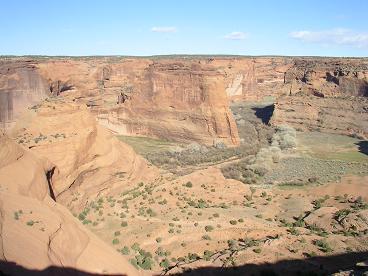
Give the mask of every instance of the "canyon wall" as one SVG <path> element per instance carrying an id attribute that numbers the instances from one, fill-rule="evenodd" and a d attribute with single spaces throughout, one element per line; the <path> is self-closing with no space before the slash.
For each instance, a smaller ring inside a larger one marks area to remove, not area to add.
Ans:
<path id="1" fill-rule="evenodd" d="M 285 72 L 285 87 L 282 94 L 276 101 L 274 114 L 272 120 L 272 124 L 287 124 L 301 130 L 310 130 L 356 136 L 365 140 L 368 136 L 368 59 L 338 59 L 326 58 L 322 62 L 316 59 L 296 60 L 291 68 Z"/>
<path id="2" fill-rule="evenodd" d="M 274 124 L 288 123 L 294 125 L 302 124 L 300 128 L 309 129 L 316 128 L 317 121 L 310 125 L 302 119 L 305 111 L 290 112 L 288 105 L 306 101 L 317 109 L 320 104 L 325 109 L 333 108 L 334 102 L 325 98 L 350 97 L 366 98 L 368 94 L 368 59 L 294 57 L 181 57 L 170 57 L 133 58 L 127 57 L 44 58 L 14 58 L 2 59 L 0 63 L 0 119 L 2 127 L 9 129 L 24 109 L 29 108 L 47 96 L 69 97 L 75 102 L 87 105 L 100 123 L 114 132 L 125 135 L 147 136 L 185 142 L 196 141 L 207 144 L 223 142 L 229 145 L 235 145 L 239 143 L 238 131 L 228 104 L 234 101 L 276 101 L 276 114 L 273 119 Z M 328 131 L 331 127 L 323 126 L 318 128 Z M 295 124 L 293 117 L 299 117 L 299 122 Z M 364 102 L 362 107 L 353 110 L 365 110 Z"/>
<path id="3" fill-rule="evenodd" d="M 19 114 L 26 108 L 35 104 L 49 95 L 46 82 L 42 76 L 38 72 L 34 63 L 25 61 L 9 60 L 11 61 L 0 61 L 0 128 L 10 128 L 17 119 Z"/>

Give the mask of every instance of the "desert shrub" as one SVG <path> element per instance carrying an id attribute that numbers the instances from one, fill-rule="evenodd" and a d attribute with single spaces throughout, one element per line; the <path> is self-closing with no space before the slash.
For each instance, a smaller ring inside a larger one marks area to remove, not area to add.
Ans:
<path id="1" fill-rule="evenodd" d="M 252 160 L 246 159 L 242 159 L 242 160 L 236 163 L 230 164 L 221 168 L 222 174 L 223 174 L 225 178 L 234 179 L 235 179 L 242 182 L 247 184 L 252 183 L 253 183 L 257 176 L 256 174 L 251 167 L 252 165 Z"/>
<path id="2" fill-rule="evenodd" d="M 253 252 L 257 253 L 257 254 L 261 253 L 261 248 L 256 248 L 252 250 L 254 251 Z"/>
<path id="3" fill-rule="evenodd" d="M 111 243 L 115 245 L 120 243 L 119 239 L 115 238 L 111 241 L 113 242 Z"/>
<path id="4" fill-rule="evenodd" d="M 203 254 L 203 259 L 207 261 L 210 261 L 211 256 L 214 254 L 213 252 L 209 250 L 205 250 Z"/>
<path id="5" fill-rule="evenodd" d="M 205 231 L 207 232 L 211 232 L 214 228 L 214 227 L 210 225 L 206 225 L 205 227 Z"/>
<path id="6" fill-rule="evenodd" d="M 232 225 L 236 225 L 237 223 L 237 221 L 235 220 L 231 220 L 228 222 Z"/>
<path id="7" fill-rule="evenodd" d="M 138 251 L 140 248 L 139 244 L 138 243 L 134 243 L 131 247 L 134 251 Z"/>
<path id="8" fill-rule="evenodd" d="M 84 213 L 80 213 L 78 216 L 78 219 L 82 221 L 84 220 L 86 216 L 85 215 Z"/>
<path id="9" fill-rule="evenodd" d="M 314 209 L 318 209 L 322 207 L 323 203 L 330 197 L 326 196 L 325 197 L 314 200 L 312 203 L 314 205 Z"/>
<path id="10" fill-rule="evenodd" d="M 193 185 L 189 180 L 185 185 L 185 187 L 192 188 L 193 186 Z"/>
<path id="11" fill-rule="evenodd" d="M 317 235 L 321 236 L 322 237 L 326 237 L 328 236 L 328 232 L 327 232 L 322 228 L 321 228 L 314 224 L 310 224 L 312 225 L 308 225 L 307 227 L 309 230 Z"/>
<path id="12" fill-rule="evenodd" d="M 291 149 L 296 147 L 296 130 L 293 128 L 289 126 L 285 125 L 281 125 L 277 127 L 276 128 L 276 132 L 273 136 L 272 141 L 272 146 L 274 146 L 278 147 L 282 150 L 284 150 Z"/>
<path id="13" fill-rule="evenodd" d="M 36 222 L 32 220 L 29 221 L 28 220 L 26 224 L 29 226 L 33 226 Z"/>
<path id="14" fill-rule="evenodd" d="M 134 258 L 135 259 L 130 259 L 129 261 L 137 270 L 139 268 L 137 262 L 138 261 Z"/>
<path id="15" fill-rule="evenodd" d="M 167 269 L 170 265 L 170 264 L 169 260 L 165 258 L 165 259 L 162 260 L 159 264 L 159 266 L 165 269 Z"/>
<path id="16" fill-rule="evenodd" d="M 214 147 L 217 149 L 225 149 L 227 148 L 226 144 L 222 141 L 215 141 L 214 143 Z"/>
<path id="17" fill-rule="evenodd" d="M 20 212 L 14 212 L 14 218 L 15 220 L 19 220 L 19 216 L 20 218 L 19 213 Z"/>
<path id="18" fill-rule="evenodd" d="M 163 238 L 159 237 L 157 239 L 156 237 L 156 242 L 159 243 L 163 240 L 161 239 Z"/>
<path id="19" fill-rule="evenodd" d="M 128 255 L 130 253 L 130 249 L 126 246 L 125 246 L 119 251 L 124 255 Z"/>
<path id="20" fill-rule="evenodd" d="M 153 217 L 157 215 L 151 208 L 148 208 L 146 212 L 150 217 Z"/>
<path id="21" fill-rule="evenodd" d="M 129 224 L 125 221 L 121 222 L 121 224 L 122 227 L 127 227 L 128 225 Z"/>
<path id="22" fill-rule="evenodd" d="M 340 210 L 336 212 L 335 211 L 334 218 L 338 223 L 342 223 L 342 222 L 351 212 L 351 210 L 347 209 L 342 209 Z"/>
<path id="23" fill-rule="evenodd" d="M 244 145 L 237 147 L 232 147 L 220 146 L 216 144 L 218 146 L 209 147 L 203 146 L 196 143 L 192 143 L 185 148 L 180 151 L 175 151 L 171 150 L 160 152 L 160 154 L 154 153 L 147 153 L 145 156 L 150 162 L 157 166 L 160 166 L 175 172 L 175 168 L 179 166 L 182 167 L 191 166 L 200 164 L 207 163 L 219 162 L 230 158 L 236 156 L 240 157 L 244 157 L 256 153 L 258 149 L 249 145 Z"/>
<path id="24" fill-rule="evenodd" d="M 331 252 L 333 251 L 332 249 L 326 240 L 315 240 L 314 243 L 317 247 L 318 245 L 319 250 L 320 250 L 325 253 Z"/>
<path id="25" fill-rule="evenodd" d="M 257 164 L 255 164 L 251 166 L 251 168 L 255 174 L 259 175 L 260 176 L 264 176 L 268 171 L 268 169 L 263 165 Z"/>
<path id="26" fill-rule="evenodd" d="M 287 231 L 292 235 L 296 235 L 295 236 L 301 235 L 300 234 L 299 230 L 293 227 L 291 229 L 290 227 Z"/>
<path id="27" fill-rule="evenodd" d="M 85 219 L 85 221 L 84 219 L 82 223 L 84 224 L 84 225 L 92 223 L 92 221 L 87 219 Z"/>
<path id="28" fill-rule="evenodd" d="M 280 158 L 281 150 L 278 146 L 280 144 L 276 143 L 272 146 L 266 147 L 260 149 L 257 154 L 253 155 L 249 155 L 238 162 L 225 166 L 221 169 L 223 174 L 225 178 L 229 178 L 238 180 L 244 183 L 249 184 L 256 183 L 272 168 L 273 164 L 279 162 Z"/>
<path id="29" fill-rule="evenodd" d="M 136 258 L 137 265 L 141 268 L 145 270 L 151 270 L 154 263 L 153 259 L 150 257 L 139 255 L 138 255 L 134 258 Z"/>

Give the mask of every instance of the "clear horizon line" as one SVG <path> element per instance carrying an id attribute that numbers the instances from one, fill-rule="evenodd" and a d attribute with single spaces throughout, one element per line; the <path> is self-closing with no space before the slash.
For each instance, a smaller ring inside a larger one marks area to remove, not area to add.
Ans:
<path id="1" fill-rule="evenodd" d="M 48 58 L 80 58 L 97 57 L 101 58 L 106 57 L 124 57 L 139 58 L 162 57 L 169 57 L 173 56 L 180 57 L 251 57 L 279 57 L 292 58 L 296 57 L 305 58 L 349 58 L 364 59 L 368 58 L 368 56 L 340 56 L 308 55 L 290 55 L 274 54 L 256 55 L 234 54 L 187 54 L 180 53 L 176 54 L 165 54 L 143 55 L 123 55 L 117 54 L 107 55 L 103 54 L 89 55 L 56 55 L 34 54 L 24 54 L 20 55 L 14 54 L 0 54 L 0 58 L 9 58 L 34 57 L 43 58 L 41 57 Z"/>

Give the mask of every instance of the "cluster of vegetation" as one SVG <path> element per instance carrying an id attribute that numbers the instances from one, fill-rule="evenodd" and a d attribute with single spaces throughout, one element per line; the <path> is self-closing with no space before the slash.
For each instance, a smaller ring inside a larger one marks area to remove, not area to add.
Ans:
<path id="1" fill-rule="evenodd" d="M 198 143 L 193 143 L 184 148 L 178 148 L 160 152 L 160 154 L 154 153 L 149 153 L 144 156 L 153 164 L 171 171 L 175 170 L 178 166 L 185 167 L 203 164 L 208 163 L 216 163 L 224 161 L 234 157 L 241 158 L 253 154 L 257 153 L 257 148 L 251 147 L 248 145 L 244 145 L 237 147 L 227 147 L 223 144 L 219 143 L 214 146 L 209 147 L 197 144 Z"/>
<path id="2" fill-rule="evenodd" d="M 187 266 L 199 261 L 203 261 L 212 262 L 219 260 L 223 262 L 222 267 L 232 266 L 236 266 L 236 257 L 240 252 L 245 250 L 252 249 L 253 252 L 258 253 L 262 252 L 260 245 L 270 239 L 277 239 L 278 236 L 274 237 L 269 237 L 266 239 L 257 240 L 255 239 L 247 238 L 235 240 L 227 240 L 227 247 L 221 250 L 215 251 L 205 250 L 201 256 L 195 253 L 189 253 L 185 256 L 176 258 L 173 262 L 161 267 L 163 268 L 163 275 L 169 274 L 172 270 L 177 269 L 181 269 L 185 270 Z M 205 238 L 208 240 L 211 238 Z"/>
<path id="3" fill-rule="evenodd" d="M 325 239 L 321 240 L 315 240 L 314 243 L 319 249 L 320 250 L 325 253 L 328 253 L 333 251 L 333 250 L 329 244 Z"/>
<path id="4" fill-rule="evenodd" d="M 296 143 L 296 132 L 293 128 L 286 126 L 278 126 L 273 136 L 271 146 L 265 147 L 260 149 L 257 154 L 253 155 L 249 155 L 238 162 L 223 167 L 222 170 L 223 175 L 227 178 L 235 179 L 247 184 L 255 184 L 260 182 L 262 178 L 272 167 L 274 163 L 278 163 L 280 159 L 281 151 L 291 149 L 295 147 Z"/>
<path id="5" fill-rule="evenodd" d="M 15 220 L 19 220 L 20 216 L 24 213 L 23 212 L 22 210 L 17 210 L 19 211 L 15 211 L 14 214 L 14 218 Z"/>
<path id="6" fill-rule="evenodd" d="M 34 138 L 34 141 L 36 144 L 43 140 L 47 140 L 47 136 L 44 135 L 40 133 L 39 136 Z"/>
<path id="7" fill-rule="evenodd" d="M 35 137 L 31 137 L 33 136 L 29 134 L 25 134 L 22 136 L 18 137 L 18 141 L 17 141 L 19 144 L 30 143 L 32 139 L 34 143 L 37 144 L 42 141 L 45 141 L 51 137 L 55 139 L 62 138 L 66 138 L 66 134 L 62 133 L 51 134 L 49 138 L 48 136 L 41 134 L 43 133 L 39 133 L 39 135 Z M 49 141 L 51 141 L 50 139 Z"/>
<path id="8" fill-rule="evenodd" d="M 296 130 L 293 128 L 289 126 L 285 125 L 281 125 L 276 127 L 276 133 L 273 135 L 272 142 L 271 146 L 274 146 L 279 148 L 282 150 L 291 149 L 296 147 Z"/>
<path id="9" fill-rule="evenodd" d="M 56 139 L 61 138 L 66 138 L 66 135 L 63 133 L 57 133 L 53 135 L 49 135 Z"/>

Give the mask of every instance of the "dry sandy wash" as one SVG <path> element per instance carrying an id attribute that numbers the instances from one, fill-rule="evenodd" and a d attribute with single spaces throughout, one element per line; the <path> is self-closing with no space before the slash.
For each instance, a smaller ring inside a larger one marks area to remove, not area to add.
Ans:
<path id="1" fill-rule="evenodd" d="M 0 235 L 0 271 L 8 275 L 182 275 L 347 275 L 368 271 L 368 61 L 364 59 L 300 58 L 189 57 L 177 57 L 127 58 L 123 57 L 97 58 L 1 58 L 0 63 Z"/>

